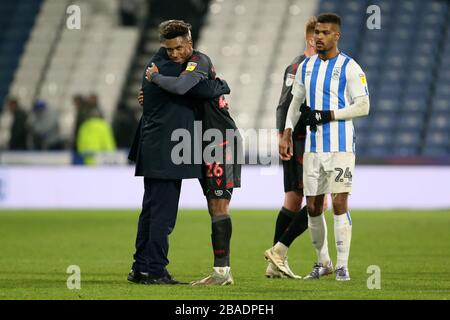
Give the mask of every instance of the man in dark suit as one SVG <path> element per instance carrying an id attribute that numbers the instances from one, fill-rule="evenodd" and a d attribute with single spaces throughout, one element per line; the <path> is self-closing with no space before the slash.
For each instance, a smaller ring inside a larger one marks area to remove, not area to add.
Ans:
<path id="1" fill-rule="evenodd" d="M 209 99 L 228 94 L 230 90 L 225 82 L 221 80 L 202 80 L 183 96 L 177 96 L 169 93 L 144 78 L 142 84 L 144 98 L 143 114 L 128 158 L 136 162 L 136 176 L 144 176 L 144 184 L 145 188 L 142 211 L 139 220 L 133 266 L 128 276 L 129 281 L 147 284 L 179 284 L 177 280 L 173 279 L 166 268 L 169 262 L 167 258 L 168 252 L 168 236 L 174 229 L 178 208 L 178 204 L 182 179 L 202 177 L 201 158 L 201 140 L 195 141 L 195 137 L 201 138 L 199 134 L 194 134 L 194 124 L 195 118 L 194 109 L 198 98 Z M 162 48 L 155 54 L 146 68 L 152 64 L 156 64 L 166 75 L 178 76 L 186 67 L 186 62 L 192 54 L 192 42 L 185 29 L 177 29 L 169 34 L 160 34 L 162 44 L 169 40 L 176 39 L 180 42 L 176 49 L 179 54 L 179 60 L 169 60 L 167 53 L 170 49 Z M 172 132 L 178 129 L 185 129 L 193 138 L 191 144 L 191 151 L 198 150 L 200 155 L 191 152 L 191 160 L 180 164 L 175 164 L 171 157 L 173 149 L 180 141 L 172 141 Z M 196 157 L 201 161 L 194 161 Z"/>

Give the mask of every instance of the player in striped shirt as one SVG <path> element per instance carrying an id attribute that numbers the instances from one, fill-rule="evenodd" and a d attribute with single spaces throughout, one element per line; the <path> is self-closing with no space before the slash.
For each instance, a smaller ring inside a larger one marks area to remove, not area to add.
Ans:
<path id="1" fill-rule="evenodd" d="M 302 113 L 307 113 L 308 123 L 303 165 L 304 191 L 307 199 L 308 221 L 312 242 L 317 254 L 318 260 L 310 274 L 304 279 L 315 279 L 333 272 L 333 265 L 328 253 L 327 228 L 323 212 L 323 199 L 325 194 L 332 193 L 332 201 L 334 216 L 334 229 L 337 252 L 336 279 L 341 281 L 350 280 L 348 265 L 352 227 L 352 223 L 348 207 L 348 196 L 352 189 L 352 176 L 355 164 L 355 134 L 352 122 L 353 118 L 369 115 L 369 94 L 365 75 L 360 66 L 351 58 L 339 51 L 337 46 L 340 36 L 341 18 L 333 13 L 326 13 L 318 16 L 314 37 L 318 54 L 304 60 L 297 71 L 292 91 L 294 97 L 290 105 L 285 128 L 279 147 L 280 155 L 283 160 L 288 160 L 292 155 L 292 131 Z M 309 109 L 299 107 L 305 100 Z"/>

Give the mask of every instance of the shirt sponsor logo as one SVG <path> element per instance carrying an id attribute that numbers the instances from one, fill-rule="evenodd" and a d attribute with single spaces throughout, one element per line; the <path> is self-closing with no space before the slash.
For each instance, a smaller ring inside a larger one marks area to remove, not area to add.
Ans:
<path id="1" fill-rule="evenodd" d="M 295 78 L 295 74 L 289 74 L 291 73 L 287 74 L 285 82 L 285 85 L 288 87 L 292 86 Z"/>
<path id="2" fill-rule="evenodd" d="M 186 71 L 191 71 L 195 70 L 195 69 L 197 65 L 197 63 L 193 62 L 189 62 L 187 66 Z"/>

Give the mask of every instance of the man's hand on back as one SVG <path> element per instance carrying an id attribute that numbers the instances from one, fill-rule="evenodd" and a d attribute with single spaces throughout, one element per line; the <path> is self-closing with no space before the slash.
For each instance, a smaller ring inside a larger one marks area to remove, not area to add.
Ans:
<path id="1" fill-rule="evenodd" d="M 151 81 L 151 77 L 154 73 L 158 73 L 159 71 L 158 66 L 157 68 L 156 64 L 153 63 L 147 68 L 146 73 L 146 80 L 150 82 Z"/>
<path id="2" fill-rule="evenodd" d="M 143 91 L 142 88 L 139 92 L 138 97 L 138 101 L 141 106 L 145 105 L 144 104 L 144 98 Z"/>

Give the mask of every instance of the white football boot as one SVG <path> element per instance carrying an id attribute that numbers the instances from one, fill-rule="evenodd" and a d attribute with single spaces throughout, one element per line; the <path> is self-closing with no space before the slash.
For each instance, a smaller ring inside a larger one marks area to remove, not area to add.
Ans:
<path id="1" fill-rule="evenodd" d="M 348 269 L 345 267 L 340 267 L 336 269 L 336 280 L 339 281 L 349 281 L 350 279 L 350 275 Z"/>
<path id="2" fill-rule="evenodd" d="M 329 275 L 333 273 L 333 265 L 331 261 L 330 262 L 327 266 L 323 266 L 323 264 L 321 263 L 315 263 L 313 269 L 308 275 L 303 278 L 306 280 L 313 280 L 318 279 L 323 276 Z"/>
<path id="3" fill-rule="evenodd" d="M 286 277 L 294 279 L 301 279 L 301 277 L 293 273 L 289 266 L 287 256 L 283 257 L 276 252 L 273 248 L 269 248 L 271 249 L 266 250 L 264 254 L 265 257 L 267 261 L 271 262 L 278 270 L 279 271 L 285 275 Z M 266 274 L 267 276 L 267 271 Z"/>
<path id="4" fill-rule="evenodd" d="M 231 272 L 231 268 L 229 267 L 214 267 L 212 273 L 208 276 L 200 280 L 195 281 L 191 282 L 191 285 L 195 286 L 202 285 L 218 285 L 222 286 L 229 285 L 233 285 L 234 281 Z"/>

